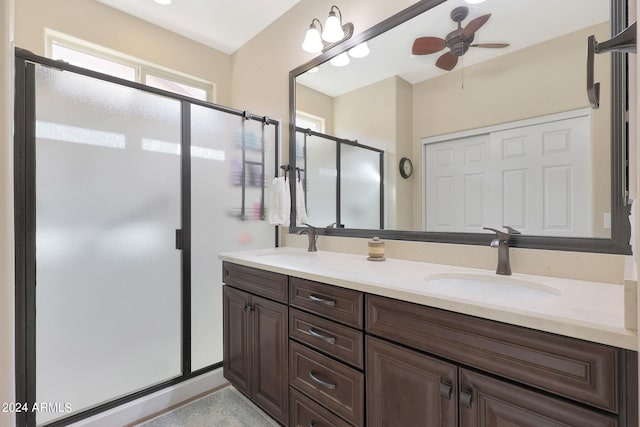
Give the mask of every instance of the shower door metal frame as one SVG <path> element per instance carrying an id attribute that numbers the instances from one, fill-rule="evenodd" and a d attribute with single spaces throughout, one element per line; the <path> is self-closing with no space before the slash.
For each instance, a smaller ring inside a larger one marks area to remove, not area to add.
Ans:
<path id="1" fill-rule="evenodd" d="M 180 166 L 181 192 L 180 197 L 181 209 L 181 253 L 181 316 L 182 322 L 181 359 L 181 374 L 176 377 L 52 422 L 46 427 L 63 426 L 81 420 L 222 367 L 222 361 L 191 372 L 191 121 L 191 105 L 197 105 L 236 116 L 274 126 L 275 159 L 274 174 L 278 171 L 280 132 L 279 122 L 270 118 L 198 100 L 50 59 L 38 56 L 26 50 L 16 48 L 15 65 L 14 195 L 15 211 L 15 342 L 16 402 L 19 407 L 32 408 L 36 401 L 36 210 L 35 119 L 36 115 L 35 70 L 36 64 L 74 73 L 177 100 L 181 102 L 181 153 Z M 16 411 L 16 426 L 36 426 L 36 411 Z M 279 246 L 279 227 L 275 226 L 275 246 Z"/>

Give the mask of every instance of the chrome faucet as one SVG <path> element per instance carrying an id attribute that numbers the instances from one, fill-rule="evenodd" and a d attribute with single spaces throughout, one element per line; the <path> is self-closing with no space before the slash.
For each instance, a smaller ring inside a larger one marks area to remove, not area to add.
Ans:
<path id="1" fill-rule="evenodd" d="M 307 226 L 307 229 L 303 229 L 298 232 L 298 234 L 307 234 L 308 236 L 308 252 L 317 252 L 317 244 L 316 246 L 317 239 L 316 228 L 306 223 L 303 224 Z"/>
<path id="2" fill-rule="evenodd" d="M 505 232 L 488 227 L 482 227 L 486 230 L 494 231 L 496 235 L 492 240 L 490 244 L 491 247 L 498 248 L 498 263 L 496 271 L 496 274 L 503 275 L 510 275 L 512 274 L 510 265 L 508 241 L 512 235 L 518 235 L 522 233 L 509 226 L 502 226 L 507 230 L 506 234 Z"/>

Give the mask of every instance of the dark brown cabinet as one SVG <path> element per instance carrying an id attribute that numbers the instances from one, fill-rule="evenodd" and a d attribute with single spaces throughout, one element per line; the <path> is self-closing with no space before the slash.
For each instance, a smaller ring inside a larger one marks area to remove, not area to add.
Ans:
<path id="1" fill-rule="evenodd" d="M 615 427 L 619 425 L 616 417 L 597 412 L 574 404 L 517 386 L 468 370 L 460 369 L 460 387 L 461 427 L 491 427 L 508 426 L 531 427 L 572 426 L 581 427 Z"/>
<path id="2" fill-rule="evenodd" d="M 569 426 L 582 427 L 638 427 L 637 352 L 475 317 L 225 262 L 224 269 L 224 375 L 232 384 L 284 426 L 332 426 L 525 427 Z"/>
<path id="3" fill-rule="evenodd" d="M 502 426 L 525 427 L 564 426 L 586 427 L 637 426 L 637 353 L 607 346 L 387 298 L 367 294 L 365 310 L 367 338 L 366 342 L 367 418 L 369 426 L 395 426 L 398 419 L 407 419 L 405 425 L 427 426 L 494 427 Z M 459 413 L 457 422 L 451 411 Z M 451 401 L 442 398 L 451 395 Z M 392 344 L 384 340 L 389 340 L 401 345 Z M 373 338 L 372 334 L 385 339 Z"/>
<path id="4" fill-rule="evenodd" d="M 366 340 L 366 353 L 367 426 L 372 427 L 392 426 L 455 427 L 457 423 L 458 398 L 457 385 L 457 366 L 390 343 L 368 336 Z"/>
<path id="5" fill-rule="evenodd" d="M 224 342 L 223 367 L 225 378 L 277 421 L 287 425 L 289 412 L 288 381 L 288 306 L 230 286 L 223 286 L 223 338 Z"/>

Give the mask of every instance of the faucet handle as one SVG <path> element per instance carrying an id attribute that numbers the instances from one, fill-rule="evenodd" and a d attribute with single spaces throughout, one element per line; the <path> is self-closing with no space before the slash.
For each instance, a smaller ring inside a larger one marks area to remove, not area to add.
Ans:
<path id="1" fill-rule="evenodd" d="M 483 229 L 487 230 L 492 231 L 495 233 L 497 238 L 505 241 L 509 239 L 510 235 L 502 231 L 489 227 L 483 227 Z"/>
<path id="2" fill-rule="evenodd" d="M 509 235 L 520 235 L 521 233 L 521 232 L 515 229 L 510 226 L 503 226 L 508 232 Z"/>

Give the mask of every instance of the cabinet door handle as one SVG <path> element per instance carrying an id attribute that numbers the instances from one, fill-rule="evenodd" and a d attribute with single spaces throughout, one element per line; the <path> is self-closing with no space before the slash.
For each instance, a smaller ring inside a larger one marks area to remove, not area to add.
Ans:
<path id="1" fill-rule="evenodd" d="M 451 400 L 452 388 L 453 387 L 449 384 L 440 383 L 439 389 L 441 397 L 448 400 Z"/>
<path id="2" fill-rule="evenodd" d="M 464 407 L 468 408 L 472 408 L 472 392 L 466 392 L 462 391 L 464 392 L 460 392 L 460 402 Z"/>
<path id="3" fill-rule="evenodd" d="M 336 301 L 334 300 L 324 298 L 317 296 L 313 294 L 309 294 L 309 299 L 310 301 L 319 303 L 324 304 L 328 306 L 333 307 L 336 305 Z"/>
<path id="4" fill-rule="evenodd" d="M 243 310 L 246 314 L 246 312 L 251 312 L 253 311 L 253 307 L 247 302 L 244 302 Z"/>
<path id="5" fill-rule="evenodd" d="M 312 371 L 309 372 L 309 377 L 315 382 L 320 385 L 330 390 L 334 390 L 336 387 L 336 385 L 325 381 L 317 377 L 315 373 Z"/>
<path id="6" fill-rule="evenodd" d="M 320 339 L 330 344 L 335 344 L 336 340 L 336 338 L 331 336 L 325 335 L 318 332 L 312 327 L 313 328 L 309 328 L 308 333 L 312 336 Z"/>

